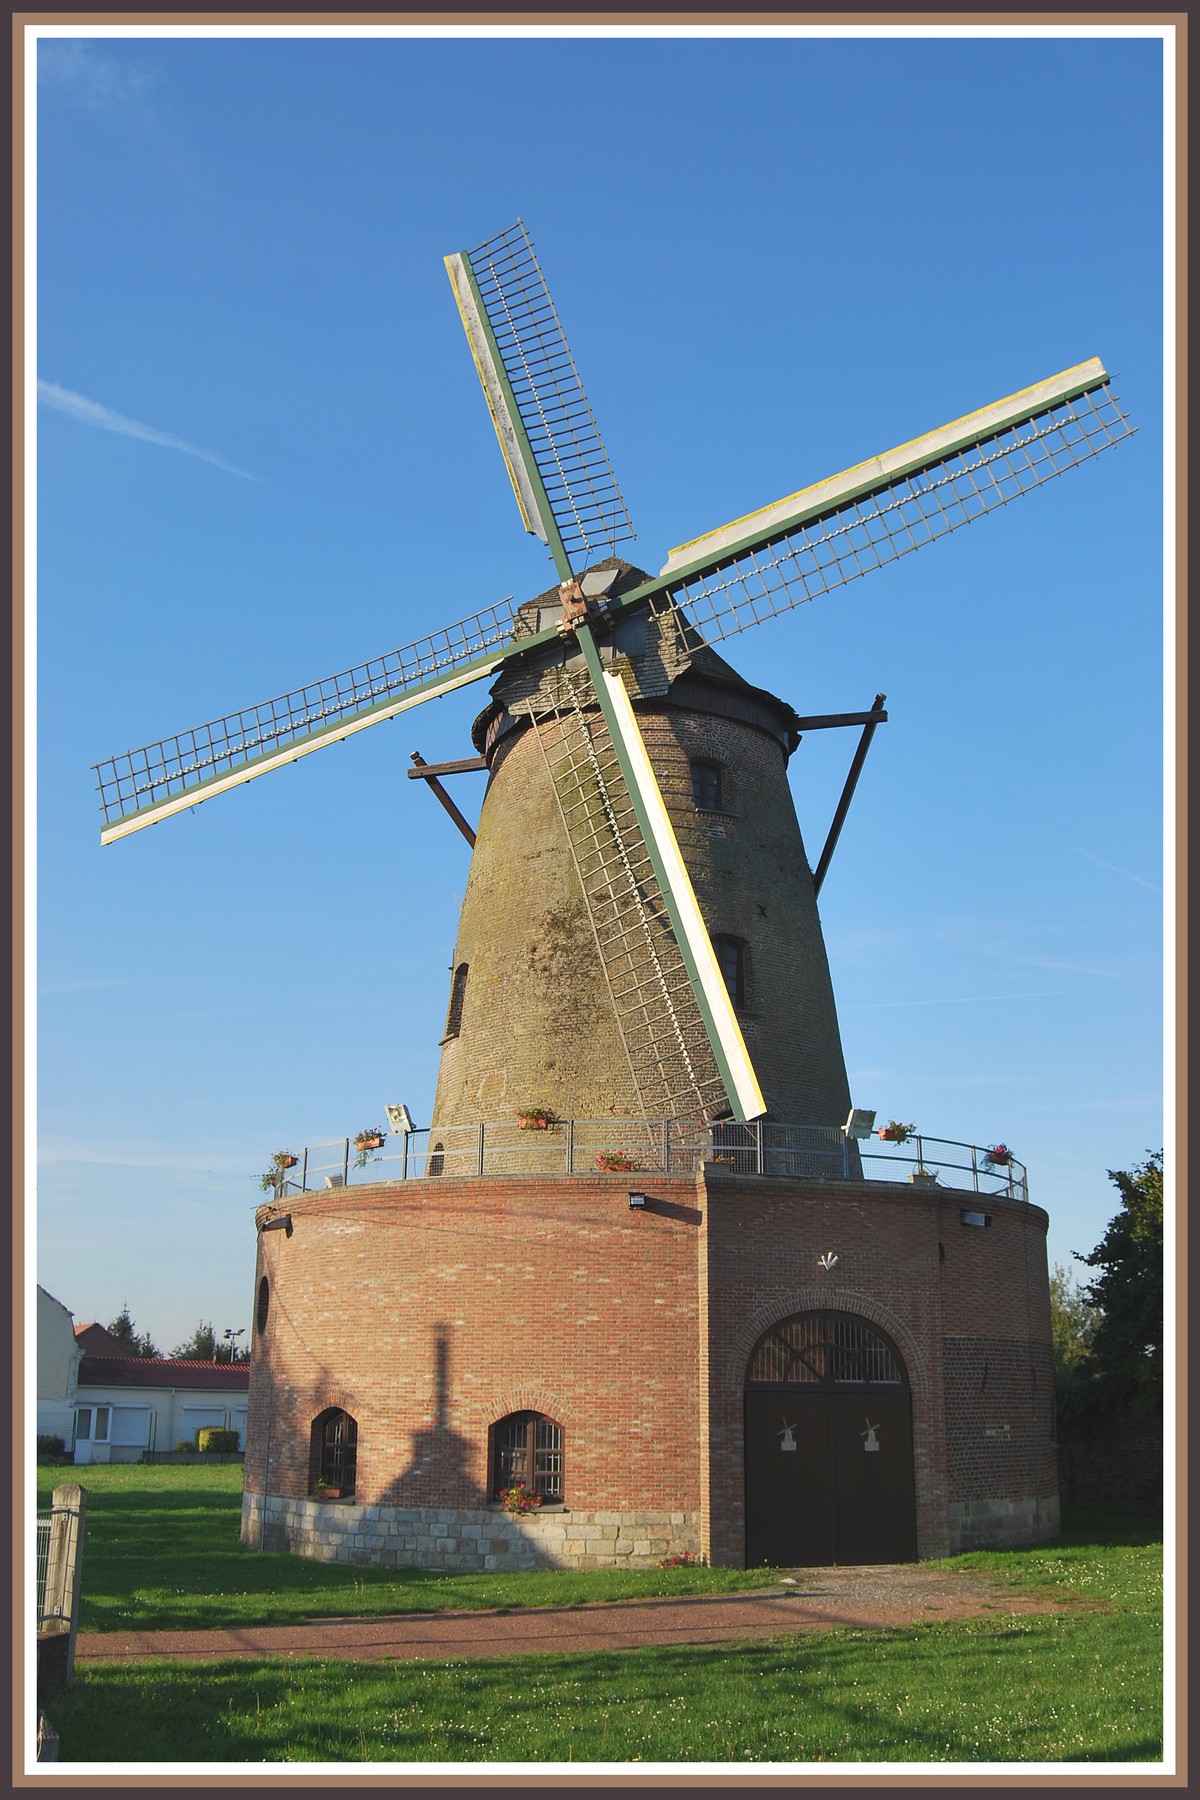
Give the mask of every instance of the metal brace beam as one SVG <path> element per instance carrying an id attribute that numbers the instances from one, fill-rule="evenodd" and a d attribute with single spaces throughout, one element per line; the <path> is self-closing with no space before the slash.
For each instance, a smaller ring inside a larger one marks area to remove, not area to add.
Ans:
<path id="1" fill-rule="evenodd" d="M 887 715 L 883 708 L 887 695 L 878 693 L 869 713 L 865 716 L 866 720 L 826 841 L 813 874 L 814 893 L 819 894 L 846 817 L 870 744 L 878 723 L 886 721 Z"/>
<path id="2" fill-rule="evenodd" d="M 437 778 L 435 771 L 452 772 L 486 766 L 483 758 L 467 760 L 457 764 L 427 765 L 419 752 L 415 751 L 410 754 L 415 767 L 406 772 L 410 778 L 424 779 L 429 787 L 458 828 L 470 846 L 474 848 L 476 841 L 476 834 Z"/>

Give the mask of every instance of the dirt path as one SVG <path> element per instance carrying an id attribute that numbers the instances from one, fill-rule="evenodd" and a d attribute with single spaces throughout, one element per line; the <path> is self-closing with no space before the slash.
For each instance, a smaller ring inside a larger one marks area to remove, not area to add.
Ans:
<path id="1" fill-rule="evenodd" d="M 880 1629 L 993 1614 L 1050 1613 L 1060 1609 L 1060 1601 L 1020 1594 L 980 1574 L 940 1569 L 935 1563 L 799 1571 L 762 1593 L 505 1610 L 409 1613 L 370 1618 L 315 1619 L 302 1624 L 245 1626 L 231 1629 L 80 1633 L 76 1657 L 130 1662 L 161 1657 L 212 1660 L 235 1658 L 296 1657 L 362 1660 L 434 1658 L 456 1660 L 540 1652 L 619 1651 L 647 1645 L 699 1645 L 849 1627 Z"/>

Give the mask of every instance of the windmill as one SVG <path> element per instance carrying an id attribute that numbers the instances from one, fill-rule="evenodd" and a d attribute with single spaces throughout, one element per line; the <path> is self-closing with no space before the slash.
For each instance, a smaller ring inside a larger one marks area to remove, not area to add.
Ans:
<path id="1" fill-rule="evenodd" d="M 521 222 L 474 249 L 446 257 L 446 267 L 525 528 L 547 546 L 558 587 L 525 603 L 504 602 L 359 666 L 96 765 L 106 844 L 445 693 L 494 677 L 505 708 L 527 721 L 553 795 L 641 1114 L 753 1120 L 768 1110 L 738 1014 L 737 997 L 711 937 L 634 706 L 695 669 L 728 670 L 711 646 L 921 547 L 1098 454 L 1132 432 L 1098 359 L 1086 361 L 674 548 L 657 576 L 645 574 L 616 557 L 615 546 L 633 536 L 628 514 L 526 230 Z M 865 726 L 856 766 L 883 711 L 879 695 L 868 713 L 838 717 Z M 833 844 L 836 828 L 817 867 L 810 910 Z M 411 771 L 436 784 L 438 770 Z"/>

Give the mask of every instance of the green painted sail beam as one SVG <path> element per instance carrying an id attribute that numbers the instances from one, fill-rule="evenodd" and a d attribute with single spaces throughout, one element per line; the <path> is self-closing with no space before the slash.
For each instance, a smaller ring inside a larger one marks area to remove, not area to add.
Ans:
<path id="1" fill-rule="evenodd" d="M 713 573 L 801 527 L 836 513 L 848 504 L 937 465 L 949 457 L 1032 420 L 1056 406 L 1107 385 L 1110 377 L 1099 359 L 1093 358 L 949 423 L 673 549 L 661 573 L 608 604 L 611 615 L 627 612 L 696 578 Z"/>
<path id="2" fill-rule="evenodd" d="M 547 544 L 561 580 L 571 579 L 573 570 L 539 470 L 468 253 L 462 251 L 443 258 L 525 528 Z"/>
<path id="3" fill-rule="evenodd" d="M 164 798 L 127 813 L 103 826 L 100 843 L 108 844 L 333 743 L 347 739 L 362 730 L 424 702 L 464 687 L 498 672 L 507 660 L 560 640 L 556 626 L 468 662 L 451 672 L 433 676 L 393 697 L 386 697 L 347 717 L 322 724 L 238 763 L 235 767 L 200 778 Z"/>
<path id="4" fill-rule="evenodd" d="M 745 1121 L 765 1115 L 766 1106 L 717 960 L 625 687 L 620 675 L 605 669 L 589 625 L 582 623 L 576 633 L 636 815 L 734 1117 Z"/>

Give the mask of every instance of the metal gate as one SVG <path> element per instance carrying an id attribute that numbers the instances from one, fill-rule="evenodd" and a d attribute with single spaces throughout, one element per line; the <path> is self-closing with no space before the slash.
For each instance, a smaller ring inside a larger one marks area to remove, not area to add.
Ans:
<path id="1" fill-rule="evenodd" d="M 911 1561 L 917 1557 L 910 1392 L 902 1363 L 888 1340 L 865 1320 L 843 1313 L 809 1313 L 781 1322 L 763 1337 L 750 1360 L 745 1397 L 746 1553 L 748 1566 L 815 1566 Z"/>

